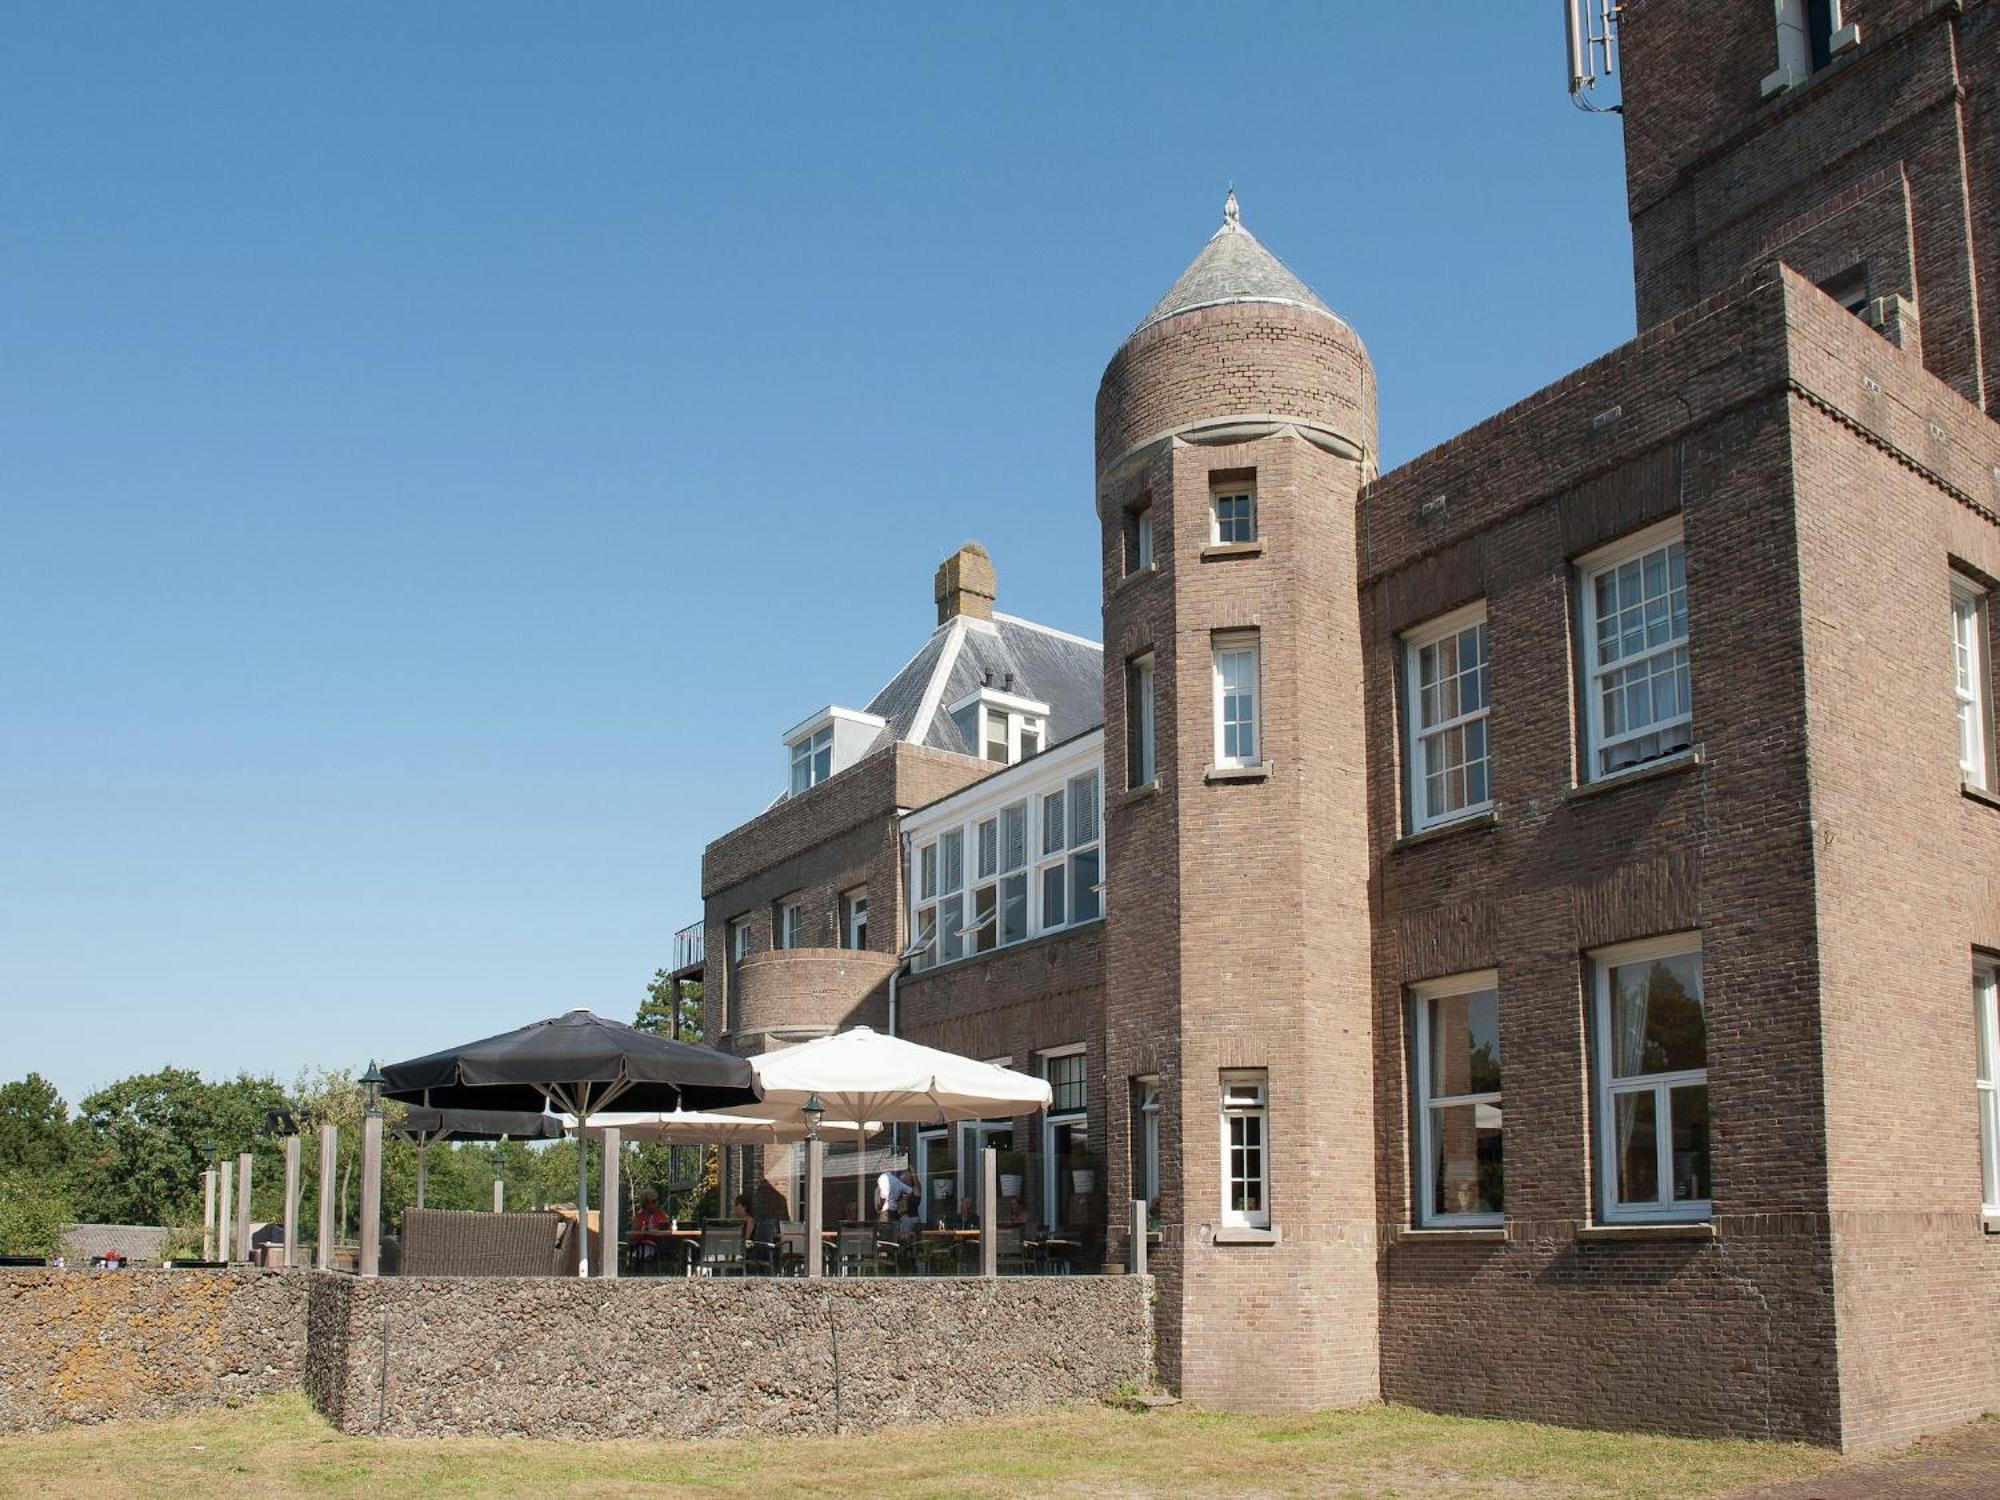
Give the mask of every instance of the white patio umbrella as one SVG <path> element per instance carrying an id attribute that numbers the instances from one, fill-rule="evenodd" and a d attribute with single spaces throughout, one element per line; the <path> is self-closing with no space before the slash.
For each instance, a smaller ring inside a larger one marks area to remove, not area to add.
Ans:
<path id="1" fill-rule="evenodd" d="M 863 1026 L 749 1058 L 764 1097 L 756 1104 L 717 1112 L 804 1123 L 804 1105 L 816 1096 L 828 1115 L 868 1121 L 926 1124 L 1046 1110 L 1052 1101 L 1051 1085 L 1044 1079 L 879 1033 Z"/>
<path id="2" fill-rule="evenodd" d="M 808 1130 L 802 1119 L 787 1120 L 689 1111 L 666 1112 L 612 1112 L 592 1114 L 583 1128 L 586 1135 L 601 1136 L 606 1129 L 618 1129 L 625 1140 L 680 1145 L 753 1145 L 786 1144 L 804 1140 Z M 823 1125 L 872 1135 L 881 1129 L 881 1122 L 838 1121 Z M 560 1116 L 565 1131 L 577 1130 L 576 1116 Z"/>

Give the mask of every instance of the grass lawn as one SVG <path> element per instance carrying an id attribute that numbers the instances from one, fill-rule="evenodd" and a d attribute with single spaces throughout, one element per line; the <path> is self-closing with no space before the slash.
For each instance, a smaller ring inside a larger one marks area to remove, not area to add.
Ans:
<path id="1" fill-rule="evenodd" d="M 104 1425 L 0 1439 L 0 1495 L 99 1500 L 105 1495 L 460 1496 L 796 1495 L 996 1496 L 1056 1494 L 1485 1497 L 1544 1500 L 1709 1496 L 1826 1467 L 1833 1454 L 1801 1446 L 1580 1432 L 1527 1424 L 1442 1417 L 1394 1406 L 1301 1416 L 1238 1416 L 1174 1408 L 1141 1414 L 1101 1406 L 948 1426 L 907 1427 L 852 1438 L 580 1443 L 497 1439 L 414 1440 L 342 1436 L 323 1423 L 299 1395 L 160 1421 Z"/>

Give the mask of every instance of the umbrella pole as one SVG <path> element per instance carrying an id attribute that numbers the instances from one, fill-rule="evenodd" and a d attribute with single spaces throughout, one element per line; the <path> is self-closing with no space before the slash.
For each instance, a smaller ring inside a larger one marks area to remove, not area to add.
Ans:
<path id="1" fill-rule="evenodd" d="M 415 1195 L 415 1207 L 422 1210 L 425 1206 L 427 1175 L 427 1150 L 430 1136 L 426 1134 L 419 1137 Z"/>
<path id="2" fill-rule="evenodd" d="M 858 1121 L 856 1126 L 857 1136 L 856 1172 L 857 1196 L 857 1219 L 865 1220 L 871 1217 L 866 1197 L 865 1180 L 866 1176 L 864 1147 L 865 1137 L 865 1126 Z"/>
<path id="3" fill-rule="evenodd" d="M 588 1158 L 585 1128 L 587 1124 L 587 1113 L 577 1113 L 578 1181 L 579 1278 L 589 1277 L 589 1255 L 590 1245 L 587 1226 L 587 1190 Z M 587 1104 L 588 1096 L 586 1092 L 581 1102 Z"/>

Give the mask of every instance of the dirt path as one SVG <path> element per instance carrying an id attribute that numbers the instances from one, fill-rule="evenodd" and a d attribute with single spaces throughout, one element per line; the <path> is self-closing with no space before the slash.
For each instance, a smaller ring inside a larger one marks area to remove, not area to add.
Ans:
<path id="1" fill-rule="evenodd" d="M 2000 1500 L 2000 1418 L 1989 1418 L 1952 1433 L 1925 1440 L 1894 1455 L 1842 1464 L 1814 1476 L 1740 1491 L 1729 1500 Z"/>

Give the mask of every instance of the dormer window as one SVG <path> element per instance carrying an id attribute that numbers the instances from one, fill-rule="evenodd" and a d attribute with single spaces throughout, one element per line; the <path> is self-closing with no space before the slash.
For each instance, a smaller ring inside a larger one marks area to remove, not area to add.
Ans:
<path id="1" fill-rule="evenodd" d="M 793 727 L 785 736 L 789 760 L 788 795 L 796 797 L 856 762 L 871 749 L 887 722 L 877 715 L 831 705 Z"/>
<path id="2" fill-rule="evenodd" d="M 1001 688 L 983 687 L 954 703 L 950 711 L 969 753 L 996 765 L 1011 765 L 1040 753 L 1045 746 L 1049 705 L 1022 697 Z"/>
<path id="3" fill-rule="evenodd" d="M 796 796 L 832 775 L 833 725 L 829 724 L 792 743 L 791 752 L 790 794 Z"/>

